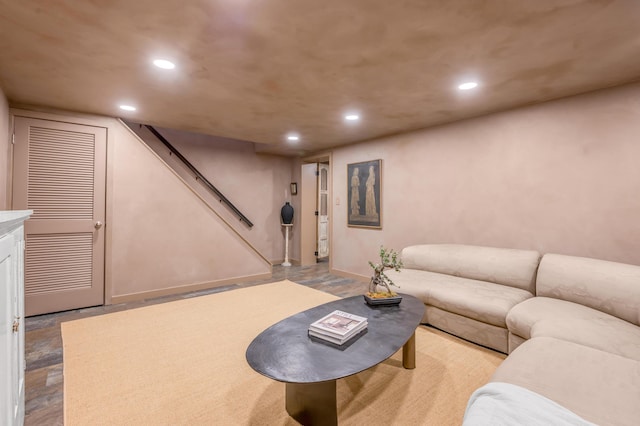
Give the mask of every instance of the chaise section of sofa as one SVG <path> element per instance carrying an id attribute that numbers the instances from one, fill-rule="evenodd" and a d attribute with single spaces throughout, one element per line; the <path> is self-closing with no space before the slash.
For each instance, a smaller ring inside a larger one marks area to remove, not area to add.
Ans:
<path id="1" fill-rule="evenodd" d="M 499 367 L 491 378 L 491 382 L 509 383 L 528 389 L 557 403 L 586 420 L 599 425 L 637 425 L 640 419 L 640 362 L 608 352 L 567 341 L 550 337 L 535 337 L 515 349 Z"/>
<path id="2" fill-rule="evenodd" d="M 387 274 L 400 287 L 398 291 L 419 297 L 426 306 L 423 322 L 476 343 L 507 353 L 509 337 L 506 322 L 506 317 L 511 308 L 534 296 L 536 275 L 540 254 L 536 251 L 450 244 L 435 244 L 410 246 L 403 249 L 401 255 L 405 267 L 399 272 L 392 271 Z"/>
<path id="3" fill-rule="evenodd" d="M 528 339 L 536 337 L 554 337 L 612 353 L 640 361 L 640 267 L 636 266 L 600 260 L 554 254 L 546 254 L 542 259 L 539 266 L 536 286 L 536 297 L 522 302 L 513 307 L 507 316 L 507 325 L 510 332 L 509 339 L 509 352 Z"/>

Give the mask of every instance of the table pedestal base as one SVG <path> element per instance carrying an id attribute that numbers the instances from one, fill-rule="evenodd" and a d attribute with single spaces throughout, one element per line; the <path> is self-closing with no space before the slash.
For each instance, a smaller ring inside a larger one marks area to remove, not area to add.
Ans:
<path id="1" fill-rule="evenodd" d="M 303 425 L 329 425 L 334 426 L 338 424 L 337 419 L 336 380 L 324 382 L 296 384 L 298 383 L 286 383 L 286 409 L 290 416 Z"/>
<path id="2" fill-rule="evenodd" d="M 290 416 L 303 425 L 320 425 L 335 426 L 338 424 L 337 417 L 336 379 L 331 381 L 312 383 L 286 383 L 286 409 Z M 407 369 L 413 369 L 416 367 L 415 358 L 415 332 L 403 347 L 403 367 Z"/>

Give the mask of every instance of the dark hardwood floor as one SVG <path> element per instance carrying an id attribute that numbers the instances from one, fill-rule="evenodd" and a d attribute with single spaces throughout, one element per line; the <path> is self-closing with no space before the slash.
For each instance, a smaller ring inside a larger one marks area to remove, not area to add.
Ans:
<path id="1" fill-rule="evenodd" d="M 136 308 L 161 303 L 278 281 L 285 279 L 342 297 L 363 294 L 366 290 L 366 284 L 354 280 L 333 275 L 328 272 L 328 263 L 323 262 L 311 266 L 273 267 L 273 275 L 270 279 L 240 283 L 212 289 L 120 304 L 94 307 L 26 318 L 25 346 L 26 358 L 26 370 L 25 425 L 43 425 L 50 426 L 63 424 L 63 362 L 62 343 L 60 323 L 67 321 Z"/>

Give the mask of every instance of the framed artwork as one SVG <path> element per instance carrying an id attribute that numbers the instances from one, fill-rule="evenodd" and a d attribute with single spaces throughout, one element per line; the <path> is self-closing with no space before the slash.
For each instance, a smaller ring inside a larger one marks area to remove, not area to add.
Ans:
<path id="1" fill-rule="evenodd" d="M 370 161 L 357 163 L 347 164 L 348 222 L 348 227 L 358 227 L 380 229 L 382 228 L 381 215 L 381 166 L 382 160 L 379 159 Z"/>

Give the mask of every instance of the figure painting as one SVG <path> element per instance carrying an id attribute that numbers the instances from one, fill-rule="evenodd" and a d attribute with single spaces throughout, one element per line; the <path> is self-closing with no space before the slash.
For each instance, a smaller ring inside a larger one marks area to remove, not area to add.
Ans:
<path id="1" fill-rule="evenodd" d="M 348 226 L 357 227 L 365 227 L 381 229 L 381 160 L 373 160 L 365 162 L 349 164 L 347 165 L 348 187 Z"/>

